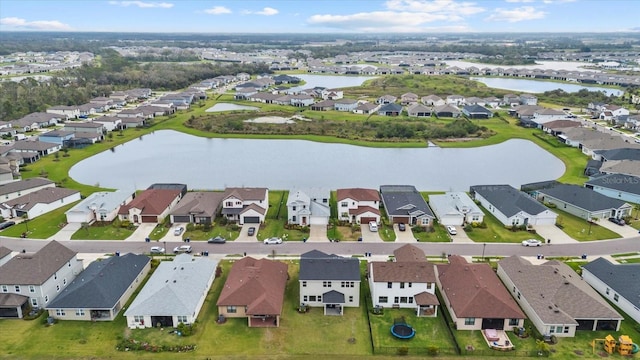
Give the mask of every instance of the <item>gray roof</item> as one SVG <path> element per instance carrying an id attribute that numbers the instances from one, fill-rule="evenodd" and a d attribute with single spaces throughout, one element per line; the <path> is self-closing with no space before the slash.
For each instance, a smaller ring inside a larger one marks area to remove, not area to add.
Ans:
<path id="1" fill-rule="evenodd" d="M 52 149 L 60 146 L 59 144 L 40 141 L 21 140 L 15 142 L 12 147 L 13 149 L 17 150 L 21 150 L 42 151 Z"/>
<path id="2" fill-rule="evenodd" d="M 224 192 L 188 192 L 180 201 L 175 208 L 170 214 L 173 215 L 185 215 L 194 214 L 208 216 L 213 218 L 220 207 Z"/>
<path id="3" fill-rule="evenodd" d="M 546 207 L 531 197 L 509 185 L 477 185 L 471 187 L 471 191 L 479 194 L 506 216 L 510 217 L 522 211 L 531 215 L 536 215 L 548 210 Z"/>
<path id="4" fill-rule="evenodd" d="M 133 195 L 125 191 L 116 191 L 114 192 L 97 192 L 93 193 L 67 211 L 66 213 L 77 212 L 85 212 L 94 210 L 98 212 L 102 210 L 110 211 L 117 208 Z"/>
<path id="5" fill-rule="evenodd" d="M 640 160 L 640 149 L 636 148 L 615 148 L 617 149 L 603 150 L 597 150 L 593 152 L 600 155 L 606 160 Z"/>
<path id="6" fill-rule="evenodd" d="M 597 211 L 613 209 L 618 209 L 627 204 L 624 201 L 608 197 L 592 190 L 578 185 L 563 184 L 559 184 L 553 187 L 538 190 L 539 193 L 550 196 L 567 203 L 588 211 Z"/>
<path id="7" fill-rule="evenodd" d="M 586 182 L 586 184 L 596 186 L 622 191 L 633 194 L 637 194 L 640 195 L 640 178 L 637 177 L 619 174 L 609 174 L 591 180 Z"/>
<path id="8" fill-rule="evenodd" d="M 379 113 L 385 112 L 383 113 L 390 112 L 398 112 L 398 113 L 402 112 L 403 107 L 401 105 L 394 103 L 387 103 L 389 104 L 382 105 L 378 110 Z"/>
<path id="9" fill-rule="evenodd" d="M 323 303 L 326 304 L 344 304 L 345 302 L 345 298 L 344 294 L 335 290 L 332 290 L 327 292 L 322 295 Z"/>
<path id="10" fill-rule="evenodd" d="M 0 195 L 4 195 L 25 190 L 47 185 L 55 184 L 54 182 L 44 178 L 40 178 L 36 177 L 8 183 L 0 185 Z"/>
<path id="11" fill-rule="evenodd" d="M 463 107 L 463 111 L 464 111 L 470 114 L 476 113 L 480 113 L 490 115 L 494 114 L 493 113 L 492 111 L 480 105 L 474 104 L 472 105 L 467 105 Z"/>
<path id="12" fill-rule="evenodd" d="M 133 283 L 150 261 L 150 257 L 128 253 L 121 256 L 110 257 L 104 260 L 98 260 L 93 262 L 70 283 L 53 301 L 48 304 L 47 308 L 76 308 L 113 309 L 117 303 L 130 286 L 138 286 Z"/>
<path id="13" fill-rule="evenodd" d="M 434 218 L 434 215 L 424 199 L 414 186 L 410 185 L 381 185 L 380 190 L 381 197 L 386 211 L 389 216 L 410 216 L 419 217 L 425 215 Z"/>
<path id="14" fill-rule="evenodd" d="M 544 323 L 551 324 L 577 324 L 576 319 L 622 319 L 622 316 L 618 313 L 574 271 L 564 263 L 557 261 L 549 261 L 541 265 L 533 265 L 522 257 L 512 256 L 499 261 L 498 266 L 503 269 L 527 302 Z"/>
<path id="15" fill-rule="evenodd" d="M 73 131 L 58 130 L 54 130 L 47 132 L 40 135 L 39 134 L 39 138 L 44 137 L 65 137 L 71 135 L 75 134 L 74 133 Z"/>
<path id="16" fill-rule="evenodd" d="M 58 271 L 76 256 L 76 252 L 71 250 L 54 240 L 50 242 L 42 248 L 37 253 L 22 253 L 15 256 L 0 268 L 0 284 L 21 285 L 41 285 Z"/>
<path id="17" fill-rule="evenodd" d="M 176 315 L 190 316 L 194 314 L 203 296 L 206 296 L 215 273 L 218 262 L 208 257 L 195 258 L 188 254 L 180 254 L 170 262 L 161 262 L 151 277 L 126 311 L 125 316 L 143 315 L 156 316 L 172 316 Z"/>
<path id="18" fill-rule="evenodd" d="M 67 128 L 90 128 L 95 129 L 104 127 L 104 125 L 100 123 L 88 122 L 66 122 L 64 127 Z"/>
<path id="19" fill-rule="evenodd" d="M 2 259 L 6 256 L 11 254 L 12 252 L 9 248 L 2 246 L 0 246 L 0 259 Z"/>
<path id="20" fill-rule="evenodd" d="M 329 255 L 318 250 L 313 250 L 301 255 L 299 275 L 299 280 L 339 280 L 360 281 L 360 276 L 359 259 L 351 257 L 343 257 L 333 254 Z"/>
<path id="21" fill-rule="evenodd" d="M 21 196 L 5 202 L 5 204 L 19 210 L 27 211 L 33 208 L 38 203 L 50 204 L 75 194 L 79 194 L 79 191 L 71 189 L 54 187 L 47 187 Z"/>
<path id="22" fill-rule="evenodd" d="M 589 272 L 604 283 L 615 292 L 619 294 L 636 307 L 640 309 L 640 263 L 628 264 L 614 264 L 604 258 L 601 257 L 583 266 L 583 269 Z"/>

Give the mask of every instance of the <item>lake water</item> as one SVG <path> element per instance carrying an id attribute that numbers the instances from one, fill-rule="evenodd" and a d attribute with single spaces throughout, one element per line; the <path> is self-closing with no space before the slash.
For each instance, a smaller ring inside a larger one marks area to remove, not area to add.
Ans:
<path id="1" fill-rule="evenodd" d="M 537 69 L 544 70 L 563 70 L 570 71 L 593 72 L 602 72 L 599 70 L 583 68 L 586 66 L 593 66 L 593 64 L 581 62 L 572 62 L 550 61 L 536 61 L 536 64 L 528 65 L 516 65 L 510 66 L 478 63 L 456 60 L 449 61 L 443 61 L 449 66 L 456 66 L 462 68 L 474 67 L 479 68 L 487 68 L 491 69 L 498 68 Z"/>
<path id="2" fill-rule="evenodd" d="M 128 190 L 143 189 L 156 182 L 186 183 L 189 189 L 223 189 L 227 187 L 255 186 L 276 189 L 289 189 L 295 187 L 322 187 L 332 189 L 347 187 L 377 188 L 384 184 L 410 184 L 421 190 L 468 191 L 469 186 L 479 184 L 510 184 L 517 187 L 524 183 L 555 179 L 564 174 L 565 166 L 559 159 L 530 141 L 515 139 L 496 145 L 468 149 L 418 148 L 373 148 L 339 144 L 330 144 L 299 140 L 215 139 L 198 137 L 170 130 L 160 130 L 81 161 L 70 169 L 70 176 L 80 183 L 108 188 Z"/>
<path id="3" fill-rule="evenodd" d="M 331 89 L 349 87 L 359 86 L 369 79 L 374 79 L 374 76 L 350 76 L 328 75 L 318 75 L 296 74 L 295 76 L 305 81 L 307 84 L 289 89 L 292 93 L 300 90 L 313 88 L 316 87 L 323 87 Z"/>
<path id="4" fill-rule="evenodd" d="M 260 109 L 257 107 L 240 105 L 229 103 L 216 103 L 215 105 L 208 109 L 204 111 L 207 112 L 215 112 L 232 111 L 243 110 L 252 111 L 256 111 Z"/>
<path id="5" fill-rule="evenodd" d="M 472 77 L 469 79 L 478 81 L 492 88 L 502 89 L 530 93 L 541 93 L 558 89 L 561 89 L 569 93 L 577 92 L 582 89 L 586 89 L 590 91 L 600 91 L 605 93 L 608 95 L 621 96 L 623 91 L 616 89 L 593 86 L 585 86 L 577 84 L 573 84 L 545 81 L 531 80 L 521 79 L 501 78 Z"/>

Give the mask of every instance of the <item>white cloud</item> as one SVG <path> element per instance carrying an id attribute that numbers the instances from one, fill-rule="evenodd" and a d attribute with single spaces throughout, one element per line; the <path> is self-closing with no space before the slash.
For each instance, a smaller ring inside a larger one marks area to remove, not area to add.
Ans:
<path id="1" fill-rule="evenodd" d="M 266 7 L 259 11 L 254 11 L 246 10 L 242 11 L 242 13 L 247 15 L 252 14 L 268 16 L 270 16 L 278 14 L 279 12 L 278 10 L 270 7 Z"/>
<path id="2" fill-rule="evenodd" d="M 531 6 L 525 6 L 517 8 L 511 9 L 507 9 L 499 8 L 495 9 L 491 15 L 484 20 L 488 21 L 504 21 L 512 23 L 517 22 L 544 18 L 546 14 L 544 11 L 537 10 Z"/>
<path id="3" fill-rule="evenodd" d="M 578 0 L 543 0 L 543 3 L 548 4 L 566 3 L 574 2 Z"/>
<path id="4" fill-rule="evenodd" d="M 395 11 L 409 11 L 423 13 L 433 13 L 449 15 L 457 14 L 460 15 L 470 15 L 479 13 L 486 10 L 472 2 L 465 1 L 459 2 L 452 0 L 387 0 L 385 6 L 388 10 Z"/>
<path id="5" fill-rule="evenodd" d="M 534 0 L 505 0 L 506 2 L 511 3 L 530 3 L 536 1 Z"/>
<path id="6" fill-rule="evenodd" d="M 44 20 L 28 21 L 24 19 L 15 17 L 0 18 L 0 25 L 4 25 L 13 28 L 19 29 L 40 30 L 52 30 L 56 31 L 67 30 L 72 30 L 72 27 L 69 25 L 56 20 Z"/>
<path id="7" fill-rule="evenodd" d="M 223 6 L 215 6 L 215 7 L 208 9 L 204 10 L 205 13 L 210 14 L 216 15 L 223 14 L 229 14 L 233 12 L 229 9 Z"/>
<path id="8" fill-rule="evenodd" d="M 172 8 L 175 4 L 163 2 L 157 3 L 159 2 L 154 2 L 132 1 L 109 1 L 108 4 L 113 5 L 127 7 L 132 6 L 136 6 L 140 8 Z"/>

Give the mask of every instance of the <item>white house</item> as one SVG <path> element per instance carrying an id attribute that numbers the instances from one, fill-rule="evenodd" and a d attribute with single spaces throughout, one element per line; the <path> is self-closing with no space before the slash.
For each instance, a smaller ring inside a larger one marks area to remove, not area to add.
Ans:
<path id="1" fill-rule="evenodd" d="M 82 261 L 78 260 L 75 252 L 55 241 L 51 241 L 35 253 L 20 253 L 0 267 L 0 317 L 21 318 L 25 315 L 25 310 L 30 306 L 34 308 L 43 308 L 59 294 L 83 269 Z"/>
<path id="2" fill-rule="evenodd" d="M 68 223 L 91 223 L 95 221 L 113 221 L 117 216 L 120 206 L 124 205 L 132 200 L 132 194 L 124 191 L 116 191 L 114 192 L 97 192 L 90 195 L 70 209 L 65 213 Z"/>
<path id="3" fill-rule="evenodd" d="M 452 225 L 461 225 L 473 223 L 482 223 L 484 219 L 484 214 L 481 210 L 465 192 L 447 192 L 446 194 L 440 195 L 429 195 L 429 205 L 438 219 L 440 224 L 447 226 Z"/>
<path id="4" fill-rule="evenodd" d="M 337 111 L 351 112 L 355 110 L 359 104 L 357 100 L 353 99 L 346 99 L 343 98 L 335 100 L 334 107 L 334 109 Z"/>
<path id="5" fill-rule="evenodd" d="M 222 201 L 222 215 L 226 217 L 228 221 L 235 221 L 242 225 L 246 223 L 259 224 L 264 222 L 268 207 L 268 188 L 226 188 Z"/>
<path id="6" fill-rule="evenodd" d="M 640 204 L 640 177 L 618 174 L 609 174 L 588 181 L 585 183 L 585 187 L 590 188 L 597 192 L 610 198 L 619 199 L 631 203 Z"/>
<path id="7" fill-rule="evenodd" d="M 101 124 L 106 132 L 110 132 L 116 130 L 120 128 L 122 123 L 122 119 L 116 117 L 110 116 L 103 116 L 93 119 L 93 122 Z"/>
<path id="8" fill-rule="evenodd" d="M 471 187 L 471 192 L 473 199 L 479 201 L 481 205 L 496 217 L 503 225 L 508 226 L 547 225 L 554 225 L 556 222 L 557 214 L 553 212 L 528 195 L 516 189 L 509 185 L 480 185 Z"/>
<path id="9" fill-rule="evenodd" d="M 315 188 L 307 189 L 294 189 L 290 191 L 287 201 L 287 209 L 288 223 L 305 226 L 313 224 L 318 225 L 324 225 L 328 224 L 330 215 L 329 201 L 330 193 L 329 189 Z"/>
<path id="10" fill-rule="evenodd" d="M 65 188 L 49 187 L 27 194 L 0 204 L 0 208 L 4 211 L 10 208 L 11 217 L 21 217 L 25 215 L 30 219 L 70 204 L 81 199 L 81 195 L 79 191 Z"/>
<path id="11" fill-rule="evenodd" d="M 46 188 L 52 188 L 56 186 L 54 182 L 44 178 L 40 178 L 36 177 L 17 181 L 4 184 L 0 185 L 0 201 L 4 202 L 10 200 L 14 199 L 32 192 Z M 5 216 L 4 214 L 1 216 L 7 217 L 9 215 Z"/>
<path id="12" fill-rule="evenodd" d="M 338 220 L 343 221 L 347 221 L 352 224 L 368 223 L 372 221 L 380 224 L 380 196 L 378 191 L 374 189 L 354 188 L 337 189 Z"/>

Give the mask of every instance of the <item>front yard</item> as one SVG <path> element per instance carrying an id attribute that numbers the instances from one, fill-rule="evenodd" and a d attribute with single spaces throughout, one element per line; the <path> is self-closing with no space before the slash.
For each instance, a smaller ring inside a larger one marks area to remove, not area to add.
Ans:
<path id="1" fill-rule="evenodd" d="M 587 241 L 609 239 L 620 238 L 620 235 L 602 226 L 599 226 L 597 222 L 602 221 L 608 221 L 604 219 L 590 223 L 583 219 L 558 209 L 551 209 L 559 215 L 558 216 L 556 223 L 561 226 L 563 231 L 572 238 L 579 241 Z"/>
<path id="2" fill-rule="evenodd" d="M 23 232 L 28 232 L 28 237 L 35 239 L 46 239 L 56 234 L 66 223 L 66 217 L 65 212 L 75 205 L 78 202 L 75 202 L 37 217 L 33 219 L 29 219 L 26 224 L 24 223 L 17 224 L 4 230 L 0 231 L 0 235 L 10 237 L 19 238 Z"/>
<path id="3" fill-rule="evenodd" d="M 484 218 L 484 222 L 487 228 L 473 227 L 471 231 L 466 231 L 467 235 L 475 242 L 482 243 L 519 243 L 524 240 L 533 238 L 540 240 L 544 240 L 541 236 L 527 231 L 513 231 L 507 228 L 494 216 L 482 206 L 480 206 L 485 215 Z"/>

